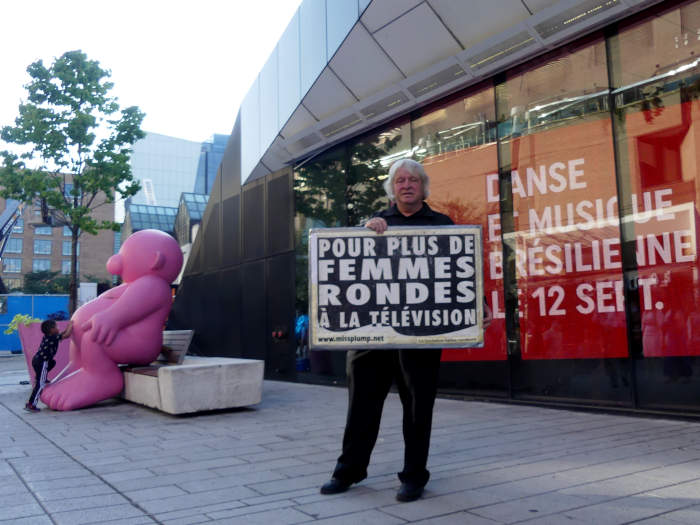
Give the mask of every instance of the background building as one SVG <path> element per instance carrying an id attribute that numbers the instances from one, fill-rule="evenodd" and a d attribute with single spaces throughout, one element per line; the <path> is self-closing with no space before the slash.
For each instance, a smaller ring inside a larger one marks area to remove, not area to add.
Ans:
<path id="1" fill-rule="evenodd" d="M 126 209 L 125 219 L 120 232 L 120 239 L 127 239 L 132 233 L 146 229 L 154 229 L 163 231 L 174 236 L 175 226 L 175 219 L 178 209 L 177 207 L 172 207 L 138 204 L 130 204 Z"/>
<path id="2" fill-rule="evenodd" d="M 178 206 L 181 192 L 191 192 L 195 180 L 202 144 L 195 142 L 154 133 L 147 133 L 145 137 L 133 144 L 131 159 L 132 176 L 141 183 L 141 190 L 134 196 L 130 198 L 130 203 L 174 207 Z M 115 219 L 118 223 L 124 220 L 125 204 L 123 200 L 118 202 Z"/>
<path id="3" fill-rule="evenodd" d="M 21 289 L 23 282 L 23 277 L 27 272 L 48 270 L 66 275 L 70 275 L 71 234 L 68 228 L 46 226 L 42 224 L 41 210 L 39 206 L 25 206 L 21 218 L 17 221 L 2 257 L 2 279 L 8 289 Z M 85 281 L 87 276 L 106 281 L 111 280 L 111 276 L 107 271 L 105 266 L 108 258 L 114 253 L 115 232 L 108 230 L 100 230 L 98 235 L 83 233 L 80 237 L 78 247 L 78 270 L 79 280 Z M 114 219 L 114 204 L 107 203 L 97 208 L 93 215 L 98 221 Z M 5 200 L 0 198 L 0 210 L 5 210 Z"/>
<path id="4" fill-rule="evenodd" d="M 175 219 L 174 234 L 180 245 L 182 246 L 190 244 L 194 241 L 208 200 L 208 196 L 194 193 L 182 193 L 180 202 Z"/>
<path id="5" fill-rule="evenodd" d="M 343 352 L 311 352 L 311 372 L 297 371 L 295 338 L 272 338 L 272 332 L 293 333 L 295 317 L 307 308 L 307 236 L 309 227 L 356 226 L 386 203 L 379 187 L 392 161 L 406 156 L 421 160 L 431 178 L 431 206 L 450 215 L 458 223 L 483 225 L 484 283 L 495 321 L 485 334 L 484 348 L 444 351 L 440 382 L 442 392 L 526 401 L 698 414 L 700 405 L 700 274 L 697 253 L 700 128 L 700 1 L 602 0 L 459 2 L 444 0 L 374 1 L 305 0 L 300 7 L 241 106 L 186 267 L 170 320 L 173 327 L 194 329 L 197 353 L 265 358 L 268 376 L 308 381 L 339 381 L 345 372 Z"/>
<path id="6" fill-rule="evenodd" d="M 208 195 L 216 178 L 218 168 L 221 162 L 228 139 L 227 135 L 214 134 L 210 140 L 202 143 L 194 187 L 194 193 L 203 194 Z"/>

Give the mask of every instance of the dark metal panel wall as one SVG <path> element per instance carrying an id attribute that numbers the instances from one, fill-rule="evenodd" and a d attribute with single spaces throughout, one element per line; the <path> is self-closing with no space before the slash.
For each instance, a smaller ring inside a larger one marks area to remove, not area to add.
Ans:
<path id="1" fill-rule="evenodd" d="M 265 283 L 265 260 L 259 260 L 240 266 L 242 300 L 240 304 L 241 320 L 241 356 L 245 358 L 265 359 L 268 340 L 266 307 L 267 301 L 267 289 Z"/>
<path id="2" fill-rule="evenodd" d="M 266 244 L 265 233 L 266 233 L 265 194 L 265 179 L 263 178 L 243 187 L 242 192 L 242 210 L 243 222 L 242 226 L 243 248 L 243 252 L 242 257 L 244 261 L 248 261 L 258 259 L 264 257 L 266 252 L 265 248 Z"/>
<path id="3" fill-rule="evenodd" d="M 221 217 L 220 212 L 221 206 L 218 201 L 214 201 L 211 206 L 209 215 L 206 221 L 206 226 L 203 232 L 199 233 L 204 235 L 204 249 L 206 265 L 206 270 L 210 272 L 216 270 L 221 267 Z"/>
<path id="4" fill-rule="evenodd" d="M 269 367 L 268 371 L 271 375 L 288 376 L 295 372 L 295 358 L 296 346 L 294 336 L 295 304 L 295 252 L 288 253 L 266 259 L 267 295 L 267 320 L 268 350 L 267 354 Z M 282 332 L 282 337 L 271 337 L 272 332 Z"/>
<path id="5" fill-rule="evenodd" d="M 241 221 L 240 214 L 240 195 L 234 195 L 223 200 L 222 205 L 222 262 L 224 267 L 230 267 L 240 264 L 241 258 L 241 244 L 240 225 Z"/>
<path id="6" fill-rule="evenodd" d="M 267 376 L 293 378 L 295 373 L 294 309 L 295 291 L 293 172 L 288 168 L 240 187 L 240 121 L 237 120 L 230 138 L 201 224 L 201 228 L 192 250 L 188 267 L 177 294 L 169 324 L 171 329 L 193 329 L 195 333 L 191 354 L 265 359 Z M 277 340 L 272 337 L 272 331 L 284 331 L 288 336 Z"/>
<path id="7" fill-rule="evenodd" d="M 222 335 L 227 328 L 227 323 L 222 322 L 229 313 L 222 310 L 221 303 L 222 294 L 220 291 L 220 278 L 218 273 L 213 272 L 206 273 L 200 277 L 200 285 L 196 292 L 199 299 L 199 310 L 197 314 L 198 320 L 197 324 L 198 328 L 197 332 L 199 345 L 206 350 L 207 355 L 214 355 L 212 350 L 219 348 Z"/>
<path id="8" fill-rule="evenodd" d="M 240 267 L 230 268 L 219 273 L 220 278 L 218 292 L 220 296 L 220 301 L 219 324 L 224 327 L 221 333 L 219 344 L 219 351 L 216 355 L 231 357 L 242 357 L 242 333 L 241 329 L 242 325 L 242 315 L 241 272 Z"/>
<path id="9" fill-rule="evenodd" d="M 278 174 L 268 176 L 267 193 L 267 206 L 268 211 L 267 230 L 268 246 L 267 255 L 273 255 L 294 249 L 293 222 L 288 219 L 293 216 L 293 173 L 292 169 L 285 169 Z"/>

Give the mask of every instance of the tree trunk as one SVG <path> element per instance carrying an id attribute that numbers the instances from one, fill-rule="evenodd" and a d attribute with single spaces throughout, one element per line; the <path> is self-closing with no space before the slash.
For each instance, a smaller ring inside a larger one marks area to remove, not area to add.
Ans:
<path id="1" fill-rule="evenodd" d="M 78 238 L 77 229 L 72 229 L 71 234 L 71 268 L 69 290 L 69 313 L 71 317 L 77 308 L 78 282 L 77 264 L 78 260 L 77 254 Z"/>

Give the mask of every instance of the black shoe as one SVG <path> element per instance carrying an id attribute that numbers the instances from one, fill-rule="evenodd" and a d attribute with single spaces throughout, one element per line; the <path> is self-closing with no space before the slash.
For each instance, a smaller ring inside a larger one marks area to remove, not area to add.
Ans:
<path id="1" fill-rule="evenodd" d="M 332 478 L 320 488 L 320 494 L 329 495 L 343 493 L 349 489 L 352 483 L 334 478 Z"/>
<path id="2" fill-rule="evenodd" d="M 402 483 L 400 488 L 396 495 L 396 499 L 401 502 L 409 502 L 414 501 L 420 498 L 424 490 L 424 486 L 412 484 L 413 483 Z"/>

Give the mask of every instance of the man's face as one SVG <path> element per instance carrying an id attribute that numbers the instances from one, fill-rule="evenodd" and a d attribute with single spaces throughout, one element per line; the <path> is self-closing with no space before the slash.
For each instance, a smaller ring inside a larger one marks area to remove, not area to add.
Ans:
<path id="1" fill-rule="evenodd" d="M 399 168 L 395 175 L 393 183 L 395 199 L 398 204 L 409 205 L 413 205 L 423 201 L 424 196 L 422 180 L 419 175 L 415 175 L 403 168 Z"/>

